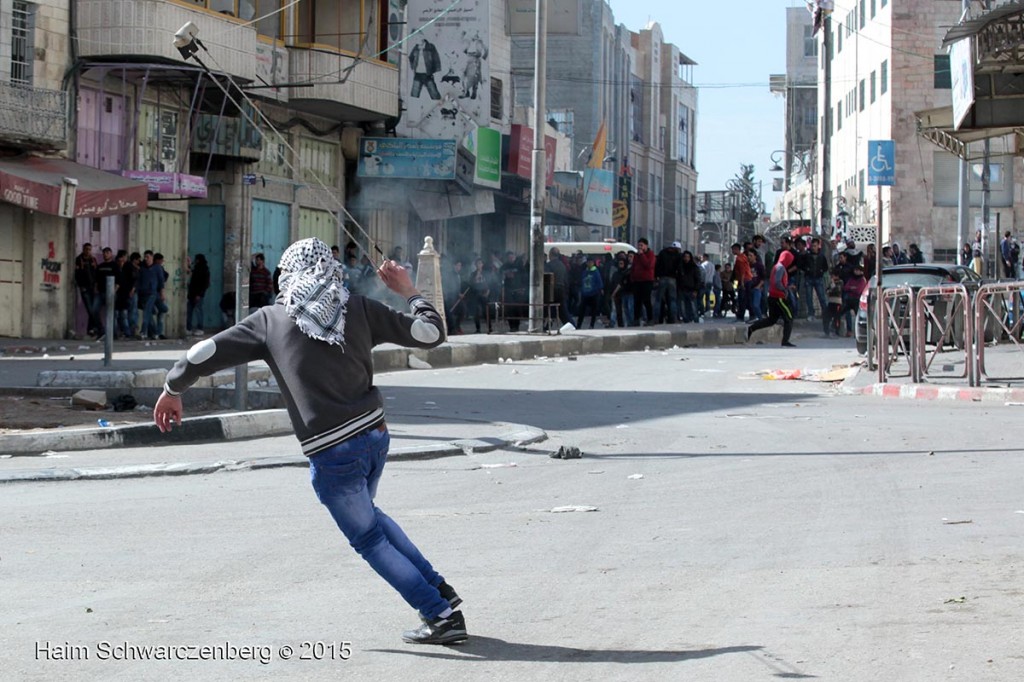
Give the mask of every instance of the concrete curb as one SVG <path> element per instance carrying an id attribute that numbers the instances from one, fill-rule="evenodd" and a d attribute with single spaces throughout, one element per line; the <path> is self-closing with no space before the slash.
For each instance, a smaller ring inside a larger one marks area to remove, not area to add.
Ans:
<path id="1" fill-rule="evenodd" d="M 980 402 L 1013 403 L 1024 403 L 1024 389 L 942 386 L 922 384 L 888 384 L 876 383 L 869 386 L 845 389 L 844 393 L 890 398 L 928 400 L 954 400 Z"/>
<path id="2" fill-rule="evenodd" d="M 41 454 L 47 451 L 63 451 L 86 450 L 116 447 L 135 447 L 158 444 L 165 445 L 220 441 L 291 434 L 293 430 L 286 411 L 282 409 L 275 409 L 188 418 L 183 419 L 181 426 L 166 434 L 161 434 L 153 423 L 136 424 L 104 428 L 57 430 L 0 435 L 0 454 Z"/>
<path id="3" fill-rule="evenodd" d="M 661 350 L 674 347 L 723 346 L 746 344 L 746 325 L 733 323 L 726 325 L 706 325 L 671 328 L 644 328 L 640 331 L 607 334 L 582 332 L 545 336 L 530 336 L 491 343 L 467 343 L 449 342 L 430 350 L 389 347 L 373 349 L 373 363 L 377 372 L 407 370 L 410 356 L 414 356 L 436 368 L 495 363 L 500 359 L 521 360 L 545 357 Z M 0 435 L 0 454 L 40 454 L 47 451 L 69 451 L 116 447 L 131 447 L 220 441 L 291 434 L 292 430 L 285 409 L 265 409 L 184 419 L 181 427 L 162 435 L 152 423 L 105 428 L 43 431 Z M 159 391 L 167 370 L 154 369 L 138 371 L 82 371 L 64 370 L 39 373 L 39 384 L 50 390 L 57 388 L 111 388 L 126 387 L 148 392 Z M 217 400 L 212 389 L 234 380 L 233 369 L 210 376 L 188 393 L 209 392 L 208 399 Z M 781 327 L 775 326 L 757 333 L 755 340 L 763 342 L 774 342 L 781 338 Z M 249 379 L 267 378 L 271 375 L 265 366 L 250 367 Z M 260 405 L 269 407 L 276 399 L 261 394 Z"/>
<path id="4" fill-rule="evenodd" d="M 308 458 L 302 455 L 256 458 L 240 460 L 226 460 L 204 463 L 161 463 L 110 467 L 47 469 L 0 473 L 0 484 L 10 483 L 104 480 L 166 476 L 196 475 L 235 471 L 251 471 L 276 468 L 308 466 Z M 509 430 L 497 436 L 483 439 L 460 440 L 442 444 L 393 448 L 388 455 L 389 461 L 414 461 L 487 452 L 510 446 L 523 446 L 547 440 L 546 432 L 531 426 L 515 424 L 505 424 Z"/>
<path id="5" fill-rule="evenodd" d="M 1024 389 L 997 387 L 938 386 L 933 384 L 901 383 L 875 383 L 865 386 L 854 386 L 850 385 L 866 368 L 862 365 L 856 373 L 847 378 L 839 387 L 839 391 L 844 394 L 873 396 L 886 398 L 943 401 L 951 400 L 994 403 L 1024 403 Z"/>

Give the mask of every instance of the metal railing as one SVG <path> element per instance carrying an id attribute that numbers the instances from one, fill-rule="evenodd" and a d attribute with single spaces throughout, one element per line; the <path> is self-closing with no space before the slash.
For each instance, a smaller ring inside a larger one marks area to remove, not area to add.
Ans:
<path id="1" fill-rule="evenodd" d="M 914 318 L 911 335 L 914 345 L 914 361 L 911 367 L 911 374 L 913 382 L 920 382 L 926 376 L 940 376 L 932 371 L 932 366 L 948 344 L 963 352 L 963 372 L 957 376 L 967 379 L 973 385 L 974 377 L 973 346 L 974 328 L 970 297 L 964 284 L 948 284 L 919 288 L 914 295 Z M 929 354 L 927 347 L 929 342 L 933 342 L 933 348 Z"/>
<path id="2" fill-rule="evenodd" d="M 883 289 L 881 303 L 881 330 L 884 334 L 878 334 L 878 365 L 882 379 L 892 376 L 911 376 L 914 363 L 911 339 L 911 330 L 913 319 L 914 291 L 908 286 Z M 892 368 L 895 361 L 901 356 L 907 359 L 907 374 L 893 374 Z"/>
<path id="3" fill-rule="evenodd" d="M 988 374 L 985 364 L 985 353 L 986 339 L 991 328 L 993 342 L 999 342 L 1003 336 L 1019 350 L 1024 351 L 1022 340 L 1022 295 L 1024 295 L 1024 282 L 988 283 L 981 286 L 975 296 L 973 310 L 973 325 L 974 329 L 973 340 L 976 350 L 974 361 L 974 379 L 971 386 L 979 386 L 982 380 L 1015 379 L 1024 378 L 1019 376 L 1007 377 L 993 377 Z"/>
<path id="4" fill-rule="evenodd" d="M 67 98 L 65 92 L 5 83 L 0 83 L 0 111 L 5 112 L 0 118 L 0 137 L 21 141 L 30 141 L 54 147 L 64 147 L 67 139 Z"/>

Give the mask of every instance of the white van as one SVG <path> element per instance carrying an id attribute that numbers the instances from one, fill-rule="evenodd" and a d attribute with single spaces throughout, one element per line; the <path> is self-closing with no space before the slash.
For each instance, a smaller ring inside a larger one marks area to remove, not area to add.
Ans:
<path id="1" fill-rule="evenodd" d="M 545 255 L 549 254 L 552 248 L 557 248 L 563 256 L 571 256 L 579 252 L 588 255 L 599 255 L 608 254 L 613 256 L 620 252 L 628 253 L 637 251 L 636 247 L 627 243 L 612 241 L 597 241 L 593 242 L 545 242 L 544 247 Z"/>

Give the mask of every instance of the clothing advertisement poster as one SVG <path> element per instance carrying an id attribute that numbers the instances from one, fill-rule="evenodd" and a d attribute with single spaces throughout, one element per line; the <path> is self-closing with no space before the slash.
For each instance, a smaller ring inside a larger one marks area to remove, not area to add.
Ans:
<path id="1" fill-rule="evenodd" d="M 406 111 L 399 126 L 401 134 L 411 137 L 463 140 L 472 129 L 489 125 L 490 119 L 489 47 L 490 4 L 484 0 L 465 0 L 454 5 L 450 0 L 410 0 L 407 7 L 409 50 L 402 81 Z"/>

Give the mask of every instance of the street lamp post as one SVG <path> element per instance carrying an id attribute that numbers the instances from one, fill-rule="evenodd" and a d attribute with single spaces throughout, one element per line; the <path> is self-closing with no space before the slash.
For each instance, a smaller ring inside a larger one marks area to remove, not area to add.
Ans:
<path id="1" fill-rule="evenodd" d="M 720 222 L 708 218 L 709 212 L 705 209 L 698 209 L 697 213 L 703 216 L 701 224 L 693 227 L 694 231 L 701 231 L 707 226 L 714 227 L 718 234 L 719 239 L 719 243 L 724 243 L 728 238 L 726 231 Z"/>

